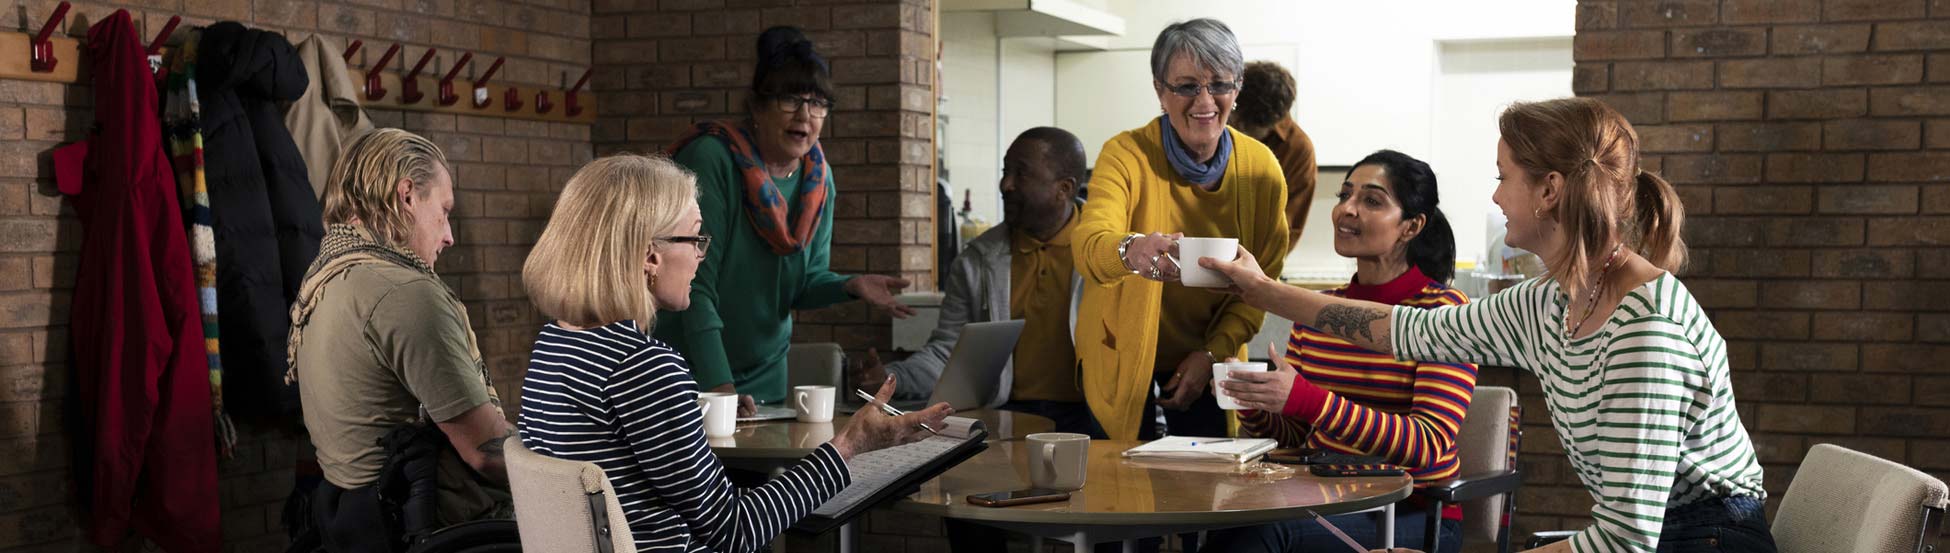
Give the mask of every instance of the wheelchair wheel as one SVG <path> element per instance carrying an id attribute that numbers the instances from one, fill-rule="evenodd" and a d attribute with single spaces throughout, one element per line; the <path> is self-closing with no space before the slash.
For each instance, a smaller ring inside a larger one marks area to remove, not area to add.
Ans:
<path id="1" fill-rule="evenodd" d="M 518 553 L 521 549 L 516 522 L 512 520 L 483 520 L 459 524 L 436 531 L 425 540 L 408 549 L 408 553 Z"/>

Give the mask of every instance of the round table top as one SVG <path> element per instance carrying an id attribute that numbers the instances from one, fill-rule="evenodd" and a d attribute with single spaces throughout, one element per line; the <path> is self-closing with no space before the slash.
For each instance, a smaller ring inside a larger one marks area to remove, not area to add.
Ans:
<path id="1" fill-rule="evenodd" d="M 1323 478 L 1314 476 L 1303 467 L 1256 462 L 1242 465 L 1234 463 L 1127 459 L 1120 454 L 1143 441 L 1094 440 L 1090 445 L 1084 486 L 1065 501 L 1000 508 L 971 505 L 966 500 L 967 495 L 1029 488 L 1026 441 L 991 442 L 988 449 L 921 486 L 920 491 L 895 506 L 900 510 L 975 521 L 1108 526 L 1175 524 L 1249 524 L 1306 517 L 1307 509 L 1325 515 L 1368 510 L 1407 498 L 1413 487 L 1408 476 Z"/>
<path id="2" fill-rule="evenodd" d="M 850 414 L 836 413 L 832 421 L 821 423 L 807 423 L 789 419 L 784 420 L 741 422 L 737 424 L 735 433 L 729 437 L 708 439 L 708 443 L 721 459 L 769 459 L 784 460 L 797 459 L 809 454 L 820 445 L 832 439 L 837 431 L 845 426 L 850 419 Z M 998 409 L 980 409 L 957 413 L 953 416 L 972 418 L 982 421 L 992 440 L 1018 439 L 1029 434 L 1053 431 L 1054 423 L 1051 419 L 1036 415 Z"/>

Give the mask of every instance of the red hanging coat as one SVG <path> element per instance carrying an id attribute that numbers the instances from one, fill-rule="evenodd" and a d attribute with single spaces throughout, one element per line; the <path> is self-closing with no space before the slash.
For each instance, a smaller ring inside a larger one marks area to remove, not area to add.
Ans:
<path id="1" fill-rule="evenodd" d="M 190 257 L 177 202 L 172 170 L 162 147 L 155 81 L 127 11 L 119 11 L 91 27 L 84 47 L 94 81 L 96 130 L 87 141 L 55 151 L 57 182 L 83 223 L 82 241 L 71 315 L 72 367 L 77 377 L 84 428 L 93 435 L 78 437 L 85 453 L 80 474 L 91 542 L 106 547 L 122 543 L 132 530 L 172 553 L 220 551 L 220 527 L 209 383 Z"/>

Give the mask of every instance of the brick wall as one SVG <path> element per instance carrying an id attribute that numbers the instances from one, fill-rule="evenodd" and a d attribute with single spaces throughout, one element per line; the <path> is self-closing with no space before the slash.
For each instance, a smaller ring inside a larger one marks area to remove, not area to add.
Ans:
<path id="1" fill-rule="evenodd" d="M 771 25 L 793 25 L 805 30 L 832 66 L 836 106 L 822 128 L 821 143 L 838 186 L 830 268 L 836 272 L 898 274 L 922 288 L 932 288 L 932 75 L 934 15 L 927 0 L 595 0 L 592 27 L 598 71 L 593 86 L 603 97 L 602 116 L 593 129 L 597 153 L 657 151 L 698 121 L 743 117 L 754 64 L 756 36 Z M 886 349 L 891 339 L 886 317 L 857 302 L 797 314 L 793 339 L 800 342 L 836 342 L 857 353 L 871 346 Z"/>
<path id="2" fill-rule="evenodd" d="M 1950 478 L 1950 288 L 1950 135 L 1950 3 L 1943 0 L 1759 0 L 1585 1 L 1578 2 L 1574 86 L 1578 94 L 1600 98 L 1622 111 L 1640 132 L 1646 167 L 1672 180 L 1685 200 L 1693 262 L 1683 275 L 1729 343 L 1740 410 L 1766 468 L 1771 504 L 1777 504 L 1809 446 L 1836 443 Z M 1522 467 L 1528 472 L 1518 524 L 1521 529 L 1576 528 L 1586 523 L 1590 501 L 1571 474 L 1550 428 L 1533 378 L 1521 382 L 1528 410 Z M 1515 375 L 1485 371 L 1485 384 L 1511 384 Z"/>
<path id="3" fill-rule="evenodd" d="M 0 552 L 94 551 L 78 534 L 63 409 L 68 407 L 71 373 L 65 362 L 67 312 L 81 227 L 53 185 L 47 153 L 60 143 L 82 137 L 91 120 L 91 94 L 86 86 L 0 80 L 0 452 Z M 456 166 L 457 203 L 453 218 L 456 245 L 445 252 L 436 267 L 466 302 L 499 392 L 513 413 L 537 318 L 519 283 L 519 267 L 542 226 L 563 181 L 591 155 L 589 125 L 374 110 L 375 123 L 423 133 L 441 144 Z M 426 46 L 442 48 L 441 70 L 456 57 L 448 48 L 473 51 L 480 70 L 498 54 L 510 57 L 496 81 L 558 88 L 565 72 L 573 79 L 591 62 L 589 2 L 577 0 L 361 0 L 357 2 L 261 0 L 147 0 L 122 3 L 75 2 L 69 21 L 96 21 L 122 6 L 136 13 L 148 35 L 172 15 L 184 15 L 186 25 L 228 19 L 285 32 L 294 43 L 315 32 L 363 39 L 372 62 L 392 40 L 407 44 L 401 55 L 415 61 Z M 236 457 L 219 465 L 226 548 L 232 551 L 278 551 L 284 546 L 278 510 L 291 485 L 294 459 L 310 453 L 299 423 L 246 420 Z M 3 18 L 9 29 L 38 26 L 56 1 L 27 1 L 29 23 L 18 26 L 12 9 Z M 84 35 L 86 28 L 71 22 L 71 34 Z"/>

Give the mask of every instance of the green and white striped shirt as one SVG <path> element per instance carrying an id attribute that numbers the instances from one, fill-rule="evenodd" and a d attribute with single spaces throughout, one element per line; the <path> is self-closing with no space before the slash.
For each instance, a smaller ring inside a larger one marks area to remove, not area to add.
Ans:
<path id="1" fill-rule="evenodd" d="M 1581 339 L 1564 339 L 1566 300 L 1554 280 L 1534 279 L 1473 303 L 1429 309 L 1395 307 L 1391 341 L 1397 358 L 1519 367 L 1534 373 L 1542 383 L 1555 431 L 1582 483 L 1594 497 L 1593 524 L 1571 541 L 1573 552 L 1655 551 L 1667 509 L 1709 498 L 1742 495 L 1765 498 L 1761 470 L 1749 437 L 1735 409 L 1725 343 L 1695 299 L 1676 277 L 1666 273 L 1631 291 L 1599 330 Z"/>

